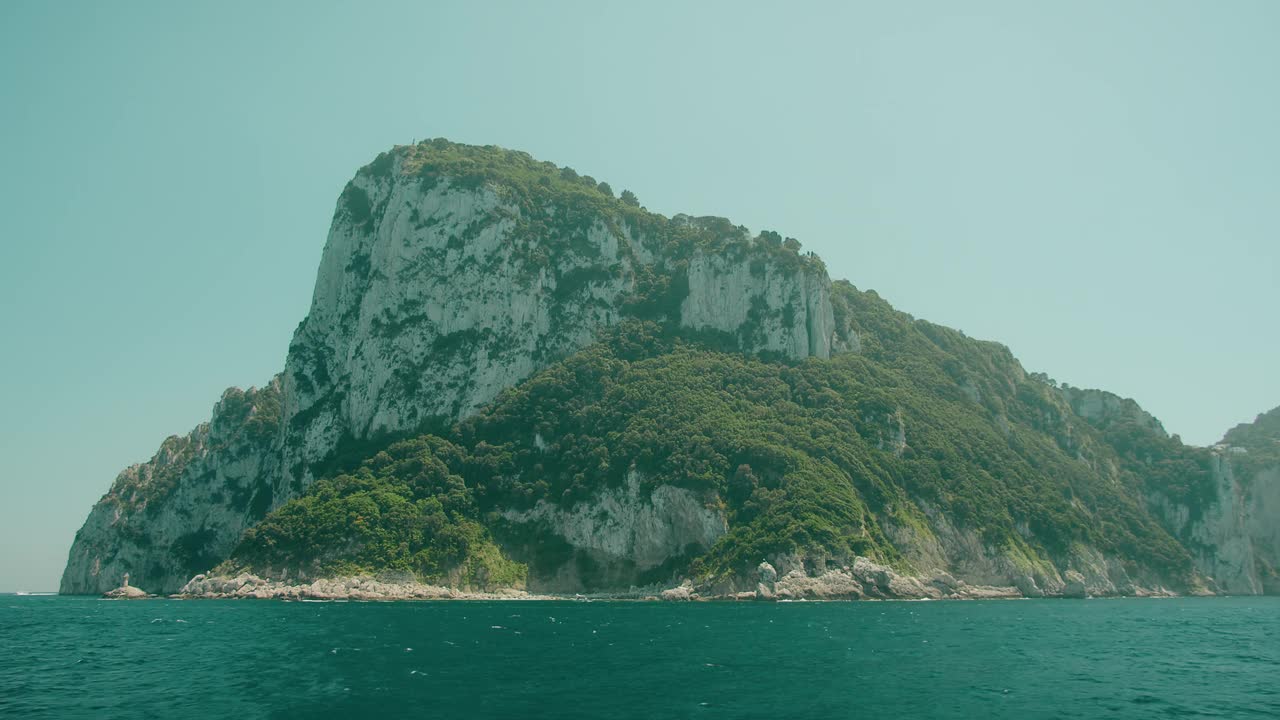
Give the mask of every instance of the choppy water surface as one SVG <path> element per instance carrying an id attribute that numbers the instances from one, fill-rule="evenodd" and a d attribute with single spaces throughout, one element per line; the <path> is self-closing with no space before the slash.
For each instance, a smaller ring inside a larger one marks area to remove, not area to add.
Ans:
<path id="1" fill-rule="evenodd" d="M 449 718 L 798 718 L 975 717 L 1134 718 L 1183 716 L 1280 717 L 1280 598 L 892 603 L 695 604 L 530 602 L 298 603 L 255 601 L 108 601 L 86 598 L 0 596 L 0 716 L 26 718 L 131 717 L 364 717 L 373 715 Z"/>

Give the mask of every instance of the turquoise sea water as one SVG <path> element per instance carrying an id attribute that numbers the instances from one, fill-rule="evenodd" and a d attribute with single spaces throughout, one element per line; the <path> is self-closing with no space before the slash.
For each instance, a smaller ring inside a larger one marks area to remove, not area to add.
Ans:
<path id="1" fill-rule="evenodd" d="M 1280 717 L 1280 598 L 733 604 L 518 602 L 292 603 L 261 601 L 110 601 L 87 598 L 2 596 L 0 600 L 0 718 L 342 718 L 379 717 L 468 718 L 1053 718 Z"/>

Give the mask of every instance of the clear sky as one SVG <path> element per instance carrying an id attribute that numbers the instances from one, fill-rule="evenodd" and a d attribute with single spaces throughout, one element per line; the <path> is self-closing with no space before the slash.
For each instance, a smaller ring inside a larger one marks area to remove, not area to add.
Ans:
<path id="1" fill-rule="evenodd" d="M 520 149 L 632 190 L 652 211 L 723 215 L 752 228 L 792 234 L 825 258 L 831 275 L 880 292 L 901 310 L 1009 345 L 1025 366 L 1063 381 L 1133 397 L 1189 442 L 1205 444 L 1280 402 L 1280 91 L 1280 2 L 768 3 L 534 2 L 7 2 L 0 4 L 0 591 L 54 589 L 74 533 L 121 467 L 150 458 L 161 440 L 204 421 L 225 386 L 261 384 L 282 368 L 290 334 L 305 313 L 336 195 L 355 170 L 391 145 L 431 137 Z"/>

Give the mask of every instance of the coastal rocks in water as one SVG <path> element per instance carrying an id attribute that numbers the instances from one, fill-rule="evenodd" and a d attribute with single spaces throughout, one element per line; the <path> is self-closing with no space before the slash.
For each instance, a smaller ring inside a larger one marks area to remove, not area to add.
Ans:
<path id="1" fill-rule="evenodd" d="M 153 596 L 139 588 L 127 585 L 124 585 L 106 592 L 103 597 L 111 599 L 145 599 Z"/>
<path id="2" fill-rule="evenodd" d="M 937 599 L 965 597 L 978 590 L 939 570 L 928 577 L 904 576 L 867 558 L 857 557 L 851 565 L 834 565 L 821 558 L 807 558 L 790 555 L 782 555 L 760 564 L 754 573 L 755 597 L 761 600 L 811 599 L 816 600 L 903 599 Z M 736 599 L 750 593 L 735 593 L 730 586 L 710 593 L 711 598 L 731 597 Z M 1002 589 L 993 589 L 983 596 L 1008 594 Z M 786 571 L 779 573 L 778 566 Z"/>
<path id="3" fill-rule="evenodd" d="M 105 592 L 103 596 L 110 599 L 140 599 L 152 596 L 141 589 L 130 585 L 130 573 L 124 573 L 121 586 L 117 588 Z"/>
<path id="4" fill-rule="evenodd" d="M 921 584 L 908 582 L 887 566 L 879 565 L 864 557 L 857 557 L 851 568 L 851 574 L 866 590 L 868 596 L 880 598 L 911 597 L 921 597 L 924 590 Z"/>
<path id="5" fill-rule="evenodd" d="M 811 576 L 798 569 L 791 571 L 777 582 L 775 588 L 775 595 L 780 598 L 831 599 L 860 599 L 865 596 L 862 585 L 853 577 L 848 568 L 833 568 L 815 576 Z"/>
<path id="6" fill-rule="evenodd" d="M 790 569 L 772 584 L 762 581 L 774 567 L 766 562 L 756 571 L 760 579 L 756 594 L 758 598 L 779 600 L 792 599 L 836 600 L 881 599 L 912 600 L 927 599 L 1012 599 L 1026 596 L 1016 586 L 970 585 L 946 572 L 937 570 L 926 576 L 904 575 L 864 557 L 857 557 L 851 565 L 836 567 L 817 562 L 813 572 L 807 571 L 805 562 L 793 557 L 781 557 L 779 562 Z"/>
<path id="7" fill-rule="evenodd" d="M 1066 584 L 1060 595 L 1065 598 L 1088 598 L 1088 593 L 1086 587 L 1084 575 L 1074 570 L 1068 570 L 1064 577 Z"/>
<path id="8" fill-rule="evenodd" d="M 778 574 L 776 569 L 768 561 L 763 561 L 757 568 L 759 582 L 771 586 L 777 580 Z"/>
<path id="9" fill-rule="evenodd" d="M 1014 580 L 1014 585 L 1023 596 L 1029 598 L 1035 598 L 1044 597 L 1045 593 L 1038 585 L 1035 579 L 1029 575 L 1024 574 L 1017 576 Z"/>
<path id="10" fill-rule="evenodd" d="M 233 577 L 196 575 L 183 587 L 175 597 L 217 599 L 343 600 L 527 599 L 553 599 L 549 596 L 531 594 L 522 590 L 506 589 L 490 592 L 476 592 L 409 581 L 385 582 L 373 577 L 361 576 L 317 579 L 309 583 L 292 583 L 285 581 L 265 579 L 251 574 L 241 574 Z"/>
<path id="11" fill-rule="evenodd" d="M 407 578 L 383 579 L 367 576 L 324 578 L 307 581 L 272 580 L 247 573 L 232 576 L 196 575 L 173 597 L 184 598 L 236 598 L 298 600 L 464 600 L 541 599 L 659 600 L 669 602 L 685 602 L 702 600 L 933 600 L 1012 599 L 1049 596 L 1075 598 L 1091 597 L 1086 576 L 1076 571 L 1067 571 L 1062 591 L 1045 592 L 1031 576 L 1014 577 L 1011 585 L 973 585 L 940 570 L 921 576 L 902 575 L 867 558 L 859 557 L 848 567 L 817 563 L 811 572 L 799 558 L 784 555 L 775 560 L 788 571 L 780 576 L 773 563 L 763 561 L 752 575 L 756 590 L 739 590 L 732 586 L 703 587 L 686 578 L 673 588 L 636 587 L 623 591 L 568 595 L 529 592 L 511 588 L 483 592 L 421 583 Z M 1135 587 L 1132 596 L 1161 597 L 1174 595 L 1166 589 Z M 135 587 L 116 590 L 130 594 L 110 597 L 148 597 Z"/>
<path id="12" fill-rule="evenodd" d="M 660 598 L 665 601 L 689 601 L 698 598 L 691 581 L 686 580 L 679 586 L 663 590 L 660 595 Z"/>
<path id="13" fill-rule="evenodd" d="M 757 568 L 757 581 L 755 595 L 758 599 L 766 600 L 773 599 L 775 590 L 775 584 L 779 575 L 773 565 L 766 561 L 762 561 Z"/>

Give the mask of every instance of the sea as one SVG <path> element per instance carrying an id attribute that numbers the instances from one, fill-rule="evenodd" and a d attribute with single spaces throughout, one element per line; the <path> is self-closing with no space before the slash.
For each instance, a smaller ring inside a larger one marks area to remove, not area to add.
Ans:
<path id="1" fill-rule="evenodd" d="M 374 603 L 189 600 L 111 601 L 85 597 L 0 596 L 0 718 L 770 718 L 1168 718 L 1177 717 L 1280 718 L 1280 597 L 1014 601 L 715 603 L 471 601 Z"/>

